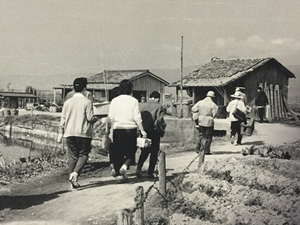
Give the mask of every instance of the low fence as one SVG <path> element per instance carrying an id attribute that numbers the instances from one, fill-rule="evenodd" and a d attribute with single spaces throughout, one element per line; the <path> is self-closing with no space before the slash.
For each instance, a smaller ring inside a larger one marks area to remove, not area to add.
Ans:
<path id="1" fill-rule="evenodd" d="M 63 148 L 63 146 L 57 143 L 56 139 L 58 135 L 58 123 L 53 122 L 50 124 L 41 124 L 23 123 L 3 124 L 0 127 L 0 132 L 5 136 L 12 139 L 19 144 L 28 147 L 32 146 L 33 148 L 40 149 L 52 149 Z M 189 118 L 180 118 L 182 119 L 167 117 L 166 116 L 165 120 L 167 124 L 165 136 L 161 140 L 162 143 L 178 143 L 183 142 L 196 143 L 198 136 L 198 132 L 195 128 L 194 122 Z M 105 127 L 99 120 L 94 126 L 94 131 L 92 143 L 93 146 L 101 146 L 103 134 Z M 227 130 L 229 126 L 229 122 L 221 122 L 217 121 L 215 126 L 215 130 L 216 136 L 221 136 L 217 134 L 223 129 L 222 135 L 225 135 Z"/>
<path id="2" fill-rule="evenodd" d="M 117 224 L 120 225 L 144 225 L 145 223 L 144 211 L 145 211 L 144 205 L 147 199 L 151 196 L 150 193 L 152 190 L 156 191 L 161 198 L 163 203 L 161 206 L 163 210 L 169 208 L 169 204 L 172 203 L 168 200 L 167 193 L 167 184 L 169 184 L 177 190 L 181 190 L 181 183 L 186 173 L 191 165 L 195 162 L 197 158 L 199 158 L 198 165 L 198 170 L 199 172 L 204 160 L 205 155 L 204 151 L 200 152 L 187 166 L 178 176 L 179 181 L 177 186 L 173 181 L 167 178 L 166 173 L 166 159 L 164 151 L 160 151 L 158 156 L 158 160 L 157 164 L 158 168 L 158 176 L 159 174 L 158 180 L 155 180 L 151 186 L 145 191 L 141 185 L 136 188 L 136 197 L 134 198 L 135 206 L 133 209 L 126 208 L 119 212 Z"/>

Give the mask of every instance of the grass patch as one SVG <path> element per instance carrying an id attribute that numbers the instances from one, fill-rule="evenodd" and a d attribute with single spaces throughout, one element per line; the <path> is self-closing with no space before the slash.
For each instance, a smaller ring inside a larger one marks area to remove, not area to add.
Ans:
<path id="1" fill-rule="evenodd" d="M 20 123 L 23 124 L 29 123 L 33 124 L 50 125 L 54 123 L 58 123 L 60 121 L 60 117 L 56 116 L 48 115 L 43 115 L 37 114 L 39 115 L 30 116 L 32 115 L 25 115 L 11 116 L 7 116 L 0 120 L 2 122 L 6 124 Z"/>
<path id="2" fill-rule="evenodd" d="M 43 150 L 40 156 L 34 156 L 26 158 L 22 158 L 19 162 L 12 163 L 8 165 L 7 164 L 4 168 L 0 168 L 0 181 L 7 184 L 15 181 L 19 182 L 23 182 L 30 178 L 34 177 L 48 171 L 55 169 L 67 168 L 67 161 L 66 152 L 61 150 L 55 152 L 46 150 Z"/>

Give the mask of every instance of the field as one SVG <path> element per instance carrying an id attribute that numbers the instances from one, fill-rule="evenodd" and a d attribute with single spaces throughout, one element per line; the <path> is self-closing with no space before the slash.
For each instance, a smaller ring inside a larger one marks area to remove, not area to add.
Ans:
<path id="1" fill-rule="evenodd" d="M 300 224 L 299 212 L 300 208 L 300 176 L 298 172 L 300 168 L 300 164 L 299 157 L 295 160 L 280 159 L 267 157 L 258 154 L 256 155 L 248 155 L 244 157 L 230 157 L 225 160 L 219 159 L 212 161 L 206 161 L 200 172 L 193 172 L 181 174 L 169 185 L 167 198 L 162 200 L 161 196 L 157 193 L 148 201 L 146 213 L 147 219 L 147 224 L 196 224 L 238 224 L 242 225 L 251 224 Z M 300 150 L 298 142 L 288 147 L 290 152 L 297 152 Z"/>

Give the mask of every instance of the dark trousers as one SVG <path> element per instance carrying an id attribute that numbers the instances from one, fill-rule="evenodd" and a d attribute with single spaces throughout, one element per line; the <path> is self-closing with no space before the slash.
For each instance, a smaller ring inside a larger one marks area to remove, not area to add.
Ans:
<path id="1" fill-rule="evenodd" d="M 88 159 L 88 154 L 90 153 L 91 149 L 91 138 L 75 137 L 68 137 L 66 138 L 67 148 L 68 146 L 69 173 L 75 172 L 79 174 L 84 166 Z"/>
<path id="2" fill-rule="evenodd" d="M 258 108 L 258 115 L 261 123 L 262 122 L 263 122 L 265 112 L 265 108 Z"/>
<path id="3" fill-rule="evenodd" d="M 214 128 L 213 126 L 211 127 L 198 126 L 200 127 L 198 128 L 197 128 L 199 132 L 199 139 L 198 144 L 199 148 L 198 150 L 202 151 L 202 149 L 203 149 L 205 153 L 210 153 L 210 148 L 212 141 L 212 136 Z"/>
<path id="4" fill-rule="evenodd" d="M 153 175 L 154 171 L 157 161 L 158 154 L 160 147 L 160 136 L 157 131 L 146 131 L 147 133 L 147 138 L 151 139 L 152 143 L 150 147 L 141 149 L 141 153 L 139 157 L 138 162 L 137 169 L 141 170 L 143 166 L 144 163 L 150 154 L 150 160 L 148 170 L 148 175 Z"/>
<path id="5" fill-rule="evenodd" d="M 129 167 L 132 161 L 136 160 L 135 159 L 137 135 L 137 130 L 136 128 L 134 129 L 114 129 L 113 132 L 113 146 L 111 150 L 111 154 L 110 158 L 116 172 L 118 176 L 119 175 L 119 171 L 123 164 L 127 165 Z"/>
<path id="6" fill-rule="evenodd" d="M 237 134 L 238 135 L 237 142 L 239 144 L 241 144 L 242 139 L 241 128 L 241 121 L 231 121 L 231 137 L 233 137 Z"/>

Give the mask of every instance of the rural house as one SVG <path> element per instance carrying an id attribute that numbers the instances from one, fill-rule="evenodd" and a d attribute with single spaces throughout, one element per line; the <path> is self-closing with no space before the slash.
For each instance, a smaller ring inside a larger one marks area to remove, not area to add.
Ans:
<path id="1" fill-rule="evenodd" d="M 289 78 L 294 78 L 296 76 L 274 58 L 235 59 L 226 59 L 212 58 L 212 60 L 198 69 L 183 77 L 182 83 L 182 87 L 192 99 L 193 103 L 204 98 L 208 90 L 213 90 L 216 95 L 215 102 L 220 106 L 226 106 L 230 100 L 230 95 L 234 93 L 236 87 L 245 87 L 245 91 L 248 101 L 246 105 L 253 106 L 257 92 L 257 87 L 259 86 L 263 87 L 269 99 L 272 117 L 277 118 L 285 117 L 285 113 L 286 111 L 284 105 L 288 97 L 288 90 Z M 180 88 L 180 80 L 171 84 L 171 86 L 176 87 L 177 93 Z"/>
<path id="2" fill-rule="evenodd" d="M 87 77 L 88 81 L 87 90 L 93 93 L 96 102 L 110 101 L 112 97 L 111 92 L 113 88 L 118 86 L 121 81 L 125 79 L 132 81 L 133 85 L 133 96 L 140 101 L 142 96 L 149 98 L 149 96 L 152 91 L 156 91 L 160 92 L 162 98 L 162 102 L 164 102 L 165 86 L 169 86 L 169 83 L 158 76 L 152 73 L 148 70 L 105 70 L 102 72 L 97 74 L 90 77 Z M 63 100 L 66 94 L 72 90 L 72 85 L 62 85 L 58 87 L 54 87 L 54 99 L 57 100 L 56 95 L 56 90 L 61 90 Z"/>
<path id="3" fill-rule="evenodd" d="M 23 108 L 25 107 L 27 103 L 32 103 L 36 102 L 38 97 L 35 95 L 30 93 L 20 92 L 0 92 L 0 106 L 4 108 L 10 108 L 12 109 Z"/>

